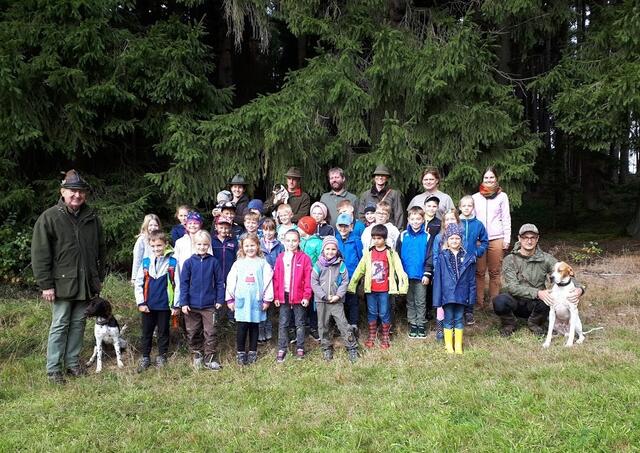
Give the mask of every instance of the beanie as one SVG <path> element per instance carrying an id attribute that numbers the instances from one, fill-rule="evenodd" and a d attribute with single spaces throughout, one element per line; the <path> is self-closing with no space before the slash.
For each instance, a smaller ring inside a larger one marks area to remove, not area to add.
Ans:
<path id="1" fill-rule="evenodd" d="M 329 235 L 324 238 L 322 242 L 322 249 L 323 251 L 327 244 L 332 244 L 338 248 L 338 243 L 337 239 L 333 236 Z"/>
<path id="2" fill-rule="evenodd" d="M 326 219 L 327 215 L 327 207 L 324 203 L 320 202 L 315 202 L 311 205 L 310 212 L 313 212 L 314 208 L 319 208 L 321 211 L 323 215 L 323 219 Z"/>
<path id="3" fill-rule="evenodd" d="M 314 218 L 310 216 L 305 216 L 300 218 L 297 224 L 298 228 L 303 231 L 307 234 L 311 235 L 315 234 L 317 225 Z"/>

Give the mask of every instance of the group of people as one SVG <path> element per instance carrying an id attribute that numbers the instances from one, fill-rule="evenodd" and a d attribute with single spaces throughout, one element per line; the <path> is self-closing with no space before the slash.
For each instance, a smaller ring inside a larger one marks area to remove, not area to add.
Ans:
<path id="1" fill-rule="evenodd" d="M 535 225 L 525 224 L 518 231 L 518 241 L 503 263 L 504 251 L 510 247 L 511 227 L 508 197 L 500 187 L 495 169 L 487 168 L 477 193 L 463 197 L 456 208 L 450 196 L 439 190 L 440 174 L 436 168 L 426 168 L 421 177 L 424 192 L 411 199 L 405 212 L 402 193 L 390 185 L 391 173 L 385 165 L 377 165 L 372 175 L 372 186 L 358 197 L 347 190 L 343 169 L 333 168 L 328 171 L 330 190 L 314 203 L 302 187 L 302 171 L 292 166 L 285 175 L 286 186 L 276 185 L 268 200 L 249 199 L 246 180 L 237 174 L 218 195 L 211 232 L 205 231 L 201 214 L 185 205 L 176 208 L 177 225 L 166 236 L 156 215 L 146 215 L 134 248 L 132 283 L 142 320 L 142 354 L 140 372 L 151 366 L 152 335 L 157 331 L 158 353 L 155 363 L 161 368 L 167 361 L 170 316 L 182 316 L 194 366 L 219 371 L 216 328 L 224 316 L 236 325 L 237 363 L 244 365 L 257 361 L 259 343 L 273 338 L 270 311 L 278 309 L 277 363 L 285 360 L 290 342 L 295 343 L 294 356 L 304 359 L 306 330 L 321 343 L 324 360 L 333 359 L 332 319 L 339 331 L 351 361 L 357 361 L 360 308 L 359 292 L 366 297 L 367 321 L 365 347 L 389 348 L 395 298 L 405 294 L 410 338 L 426 338 L 428 321 L 435 317 L 435 335 L 449 353 L 462 353 L 464 325 L 474 325 L 474 306 L 492 300 L 495 313 L 501 318 L 500 334 L 508 336 L 516 329 L 516 317 L 526 317 L 530 330 L 541 334 L 551 300 L 544 283 L 556 260 L 537 246 L 539 233 Z M 87 300 L 101 290 L 104 244 L 99 218 L 85 203 L 90 186 L 74 169 L 62 180 L 60 202 L 41 215 L 34 228 L 32 248 L 33 269 L 44 299 L 53 303 L 53 316 L 47 351 L 47 373 L 54 382 L 81 373 L 78 358 L 84 326 L 83 310 Z M 579 285 L 572 298 L 575 303 L 585 289 Z M 488 299 L 484 295 L 487 269 L 489 274 Z"/>

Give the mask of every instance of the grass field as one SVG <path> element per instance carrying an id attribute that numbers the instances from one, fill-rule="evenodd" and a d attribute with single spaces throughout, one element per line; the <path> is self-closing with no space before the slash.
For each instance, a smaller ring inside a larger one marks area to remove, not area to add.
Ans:
<path id="1" fill-rule="evenodd" d="M 233 331 L 222 332 L 223 372 L 192 371 L 186 349 L 180 348 L 171 356 L 168 368 L 137 374 L 135 348 L 128 352 L 124 371 L 115 368 L 113 354 L 106 358 L 104 373 L 74 380 L 61 387 L 49 385 L 44 374 L 44 357 L 50 309 L 31 295 L 4 289 L 0 301 L 0 414 L 0 451 L 152 451 L 262 451 L 339 451 L 354 450 L 377 451 L 638 451 L 640 444 L 640 257 L 626 254 L 579 269 L 579 277 L 590 286 L 581 303 L 581 316 L 586 329 L 601 325 L 605 329 L 589 334 L 584 345 L 564 349 L 562 339 L 556 337 L 549 350 L 542 350 L 541 341 L 522 328 L 510 339 L 499 338 L 495 317 L 489 312 L 480 312 L 478 325 L 465 329 L 465 355 L 451 357 L 430 337 L 427 341 L 410 340 L 401 325 L 389 351 L 365 351 L 357 364 L 351 365 L 340 347 L 333 362 L 325 363 L 316 344 L 303 362 L 288 358 L 284 365 L 275 365 L 273 346 L 262 347 L 258 364 L 243 369 L 234 364 Z M 129 324 L 128 337 L 135 347 L 140 332 L 127 282 L 111 276 L 103 292 L 116 306 L 116 313 Z M 90 355 L 92 326 L 88 323 L 84 359 Z"/>

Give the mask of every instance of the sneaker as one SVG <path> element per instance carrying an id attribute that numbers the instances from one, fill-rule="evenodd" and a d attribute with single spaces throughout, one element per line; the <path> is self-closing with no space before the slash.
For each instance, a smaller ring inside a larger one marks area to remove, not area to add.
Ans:
<path id="1" fill-rule="evenodd" d="M 464 317 L 465 325 L 470 326 L 475 324 L 474 314 L 471 312 L 466 312 L 468 313 L 464 313 Z"/>
<path id="2" fill-rule="evenodd" d="M 351 363 L 353 363 L 357 362 L 358 358 L 358 355 L 357 348 L 353 348 L 348 350 L 348 357 Z"/>
<path id="3" fill-rule="evenodd" d="M 423 339 L 427 337 L 425 324 L 421 325 L 418 325 L 417 328 L 417 338 Z"/>
<path id="4" fill-rule="evenodd" d="M 66 369 L 66 374 L 71 377 L 76 378 L 84 376 L 87 373 L 85 368 L 80 366 L 75 366 L 77 367 L 70 367 Z"/>
<path id="5" fill-rule="evenodd" d="M 141 373 L 147 369 L 151 366 L 151 362 L 149 357 L 142 357 L 140 360 L 137 370 L 138 373 Z"/>
<path id="6" fill-rule="evenodd" d="M 304 349 L 297 349 L 296 352 L 296 357 L 299 361 L 300 360 L 304 359 L 305 355 L 305 353 Z"/>
<path id="7" fill-rule="evenodd" d="M 410 328 L 408 336 L 411 338 L 417 338 L 418 336 L 418 326 L 413 324 L 410 324 Z"/>
<path id="8" fill-rule="evenodd" d="M 284 350 L 278 350 L 276 359 L 277 363 L 282 363 L 285 361 L 286 351 Z"/>
<path id="9" fill-rule="evenodd" d="M 166 366 L 167 362 L 167 360 L 166 355 L 162 354 L 161 354 L 156 357 L 156 367 L 159 368 L 163 368 Z"/>
<path id="10" fill-rule="evenodd" d="M 310 336 L 316 341 L 320 341 L 320 338 L 319 333 L 317 329 L 310 329 Z"/>
<path id="11" fill-rule="evenodd" d="M 195 352 L 193 356 L 193 367 L 196 369 L 201 369 L 203 366 L 203 358 L 202 353 L 198 352 Z"/>
<path id="12" fill-rule="evenodd" d="M 48 372 L 47 375 L 48 381 L 53 384 L 62 385 L 66 383 L 66 381 L 62 372 L 60 371 L 57 371 L 53 372 Z"/>
<path id="13" fill-rule="evenodd" d="M 333 360 L 333 350 L 331 349 L 327 349 L 323 351 L 323 358 L 325 361 L 329 361 Z"/>
<path id="14" fill-rule="evenodd" d="M 237 364 L 243 366 L 247 364 L 247 356 L 246 352 L 242 351 L 238 351 L 236 357 Z"/>
<path id="15" fill-rule="evenodd" d="M 212 359 L 212 360 L 209 361 L 204 363 L 204 367 L 212 371 L 220 371 L 222 368 L 222 366 L 216 361 Z"/>
<path id="16" fill-rule="evenodd" d="M 251 365 L 249 364 L 254 364 L 257 360 L 258 353 L 256 352 L 258 351 L 250 351 L 247 353 L 247 357 L 246 364 Z"/>

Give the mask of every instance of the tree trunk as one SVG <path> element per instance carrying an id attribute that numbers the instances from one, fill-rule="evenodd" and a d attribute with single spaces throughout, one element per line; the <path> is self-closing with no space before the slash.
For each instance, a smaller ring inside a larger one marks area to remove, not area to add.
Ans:
<path id="1" fill-rule="evenodd" d="M 634 215 L 632 220 L 627 227 L 627 233 L 635 239 L 640 239 L 640 191 L 638 194 L 638 200 Z"/>

